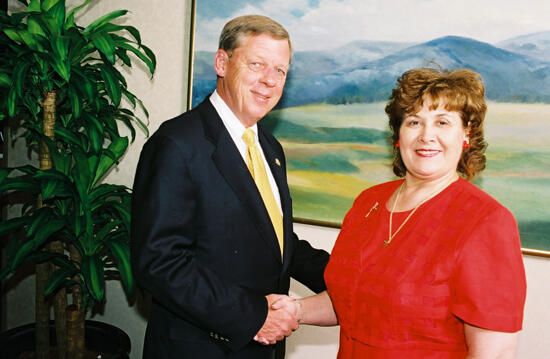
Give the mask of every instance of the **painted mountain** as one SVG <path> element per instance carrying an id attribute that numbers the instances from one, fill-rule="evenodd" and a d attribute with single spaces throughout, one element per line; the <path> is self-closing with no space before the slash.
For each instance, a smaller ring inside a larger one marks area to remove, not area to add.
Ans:
<path id="1" fill-rule="evenodd" d="M 425 43 L 415 44 L 358 41 L 331 51 L 312 51 L 295 53 L 281 106 L 285 107 L 315 103 L 366 103 L 386 100 L 398 76 L 408 69 L 429 66 L 431 62 L 435 62 L 445 68 L 470 68 L 480 73 L 484 79 L 489 99 L 501 102 L 550 103 L 550 31 L 536 34 L 522 36 L 502 42 L 497 46 L 467 38 L 452 36 L 441 37 Z M 215 86 L 215 78 L 212 74 L 213 52 L 196 52 L 195 59 L 193 97 L 193 106 L 199 103 Z"/>
<path id="2" fill-rule="evenodd" d="M 495 45 L 500 48 L 505 49 L 516 53 L 532 57 L 544 61 L 550 61 L 550 31 L 545 31 L 537 33 L 520 36 L 500 42 Z"/>

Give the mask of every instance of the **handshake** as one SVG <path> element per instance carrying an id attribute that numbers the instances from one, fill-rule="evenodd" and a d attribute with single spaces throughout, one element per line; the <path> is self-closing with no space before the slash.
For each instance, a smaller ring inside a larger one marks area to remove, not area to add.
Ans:
<path id="1" fill-rule="evenodd" d="M 275 294 L 271 294 L 266 296 L 268 303 L 268 312 L 266 320 L 259 332 L 255 335 L 254 340 L 262 344 L 267 345 L 275 344 L 277 342 L 292 334 L 292 332 L 298 328 L 303 319 L 302 306 L 300 301 L 286 295 Z"/>

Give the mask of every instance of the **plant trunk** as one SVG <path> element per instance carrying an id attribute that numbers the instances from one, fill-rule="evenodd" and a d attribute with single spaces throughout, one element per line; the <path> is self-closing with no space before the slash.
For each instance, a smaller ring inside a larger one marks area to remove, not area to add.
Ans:
<path id="1" fill-rule="evenodd" d="M 49 263 L 36 264 L 36 291 L 35 298 L 36 308 L 35 315 L 36 329 L 35 333 L 36 337 L 36 358 L 41 359 L 45 359 L 49 358 L 50 345 L 49 338 L 49 331 L 50 309 L 49 305 L 43 293 L 50 273 L 50 267 Z M 44 132 L 49 131 L 53 136 L 53 130 L 55 122 L 55 100 L 56 96 L 55 92 L 46 92 L 44 101 L 41 105 L 43 108 L 43 128 Z M 52 161 L 47 146 L 42 142 L 39 153 L 40 169 L 48 169 L 52 167 Z M 44 206 L 39 196 L 37 203 L 38 208 Z"/>
<path id="2" fill-rule="evenodd" d="M 50 314 L 49 305 L 45 299 L 44 292 L 49 273 L 49 264 L 47 263 L 36 264 L 35 272 L 36 271 L 35 279 L 36 283 L 35 314 L 35 334 L 36 346 L 35 351 L 37 359 L 49 359 L 49 349 L 50 345 L 49 338 L 49 328 Z"/>
<path id="3" fill-rule="evenodd" d="M 71 304 L 68 309 L 68 323 L 69 335 L 67 343 L 67 359 L 83 359 L 85 352 L 85 329 L 84 312 L 80 311 L 75 304 Z"/>
<path id="4" fill-rule="evenodd" d="M 43 332 L 38 330 L 38 323 L 41 322 L 40 329 L 43 322 L 49 323 L 49 307 L 45 300 L 43 293 L 49 274 L 58 269 L 56 266 L 47 264 L 37 266 L 37 303 L 41 303 L 44 307 L 37 311 L 37 329 L 36 333 L 37 341 L 37 357 L 44 358 L 48 358 L 49 348 L 49 339 L 46 340 L 47 349 L 40 344 L 40 349 L 38 343 L 44 343 L 44 338 L 49 336 L 49 324 L 47 324 L 47 330 Z M 63 288 L 54 295 L 54 307 L 56 334 L 58 350 L 58 358 L 65 359 L 66 355 L 67 341 L 67 300 L 65 287 Z M 44 100 L 41 105 L 43 109 L 43 134 L 53 140 L 54 136 L 56 109 L 56 91 L 46 91 Z M 51 156 L 48 148 L 46 144 L 42 143 L 40 149 L 39 157 L 41 170 L 47 170 L 53 167 Z M 47 250 L 58 253 L 63 254 L 63 245 L 61 241 L 55 240 L 48 245 Z M 39 197 L 38 205 L 40 208 L 43 204 Z"/>
<path id="5" fill-rule="evenodd" d="M 72 304 L 68 310 L 68 322 L 67 355 L 67 359 L 82 359 L 85 352 L 85 309 L 82 305 L 82 294 L 81 281 L 79 275 L 74 275 L 73 280 L 78 283 L 71 287 L 72 297 Z M 69 248 L 70 256 L 71 260 L 80 265 L 82 258 L 77 248 L 71 245 Z"/>
<path id="6" fill-rule="evenodd" d="M 58 355 L 58 359 L 66 359 L 68 330 L 67 319 L 67 292 L 65 288 L 62 288 L 57 291 L 53 298 L 54 310 L 55 326 L 57 342 Z M 63 254 L 63 245 L 61 241 L 57 240 L 51 242 L 49 246 L 51 252 Z M 51 269 L 52 273 L 59 268 L 51 263 Z"/>

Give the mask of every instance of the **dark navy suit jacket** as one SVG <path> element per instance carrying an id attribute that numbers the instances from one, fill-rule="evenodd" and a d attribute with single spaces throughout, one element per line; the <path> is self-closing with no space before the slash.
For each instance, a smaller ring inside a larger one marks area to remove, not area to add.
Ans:
<path id="1" fill-rule="evenodd" d="M 328 259 L 327 252 L 314 249 L 305 241 L 298 239 L 292 228 L 292 204 L 287 183 L 285 158 L 282 147 L 272 135 L 258 126 L 260 144 L 280 192 L 284 226 L 284 258 L 281 257 L 275 232 L 256 186 L 243 159 L 216 111 L 208 98 L 196 108 L 164 123 L 145 145 L 141 153 L 133 189 L 131 250 L 133 267 L 138 283 L 152 294 L 153 302 L 145 339 L 144 358 L 235 358 L 244 359 L 283 358 L 284 342 L 271 346 L 263 346 L 251 340 L 265 322 L 267 314 L 266 294 L 288 292 L 291 276 L 317 292 L 324 290 L 323 272 Z"/>

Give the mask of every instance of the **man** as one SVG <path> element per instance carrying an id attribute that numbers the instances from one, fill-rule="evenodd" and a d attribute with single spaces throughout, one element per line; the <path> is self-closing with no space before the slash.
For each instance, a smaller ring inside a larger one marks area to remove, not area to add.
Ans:
<path id="1" fill-rule="evenodd" d="M 324 291 L 323 271 L 329 257 L 326 252 L 314 249 L 306 242 L 298 239 L 292 229 L 292 205 L 286 178 L 285 158 L 281 145 L 257 124 L 276 104 L 281 97 L 291 58 L 291 44 L 287 31 L 279 24 L 264 16 L 244 16 L 228 21 L 222 32 L 214 66 L 218 77 L 216 91 L 193 110 L 164 123 L 143 148 L 135 179 L 132 215 L 132 263 L 139 284 L 152 293 L 153 302 L 145 339 L 144 358 L 225 358 L 284 358 L 284 341 L 272 344 L 290 334 L 298 325 L 295 313 L 272 309 L 271 304 L 282 297 L 271 293 L 288 294 L 290 275 L 316 292 Z"/>

